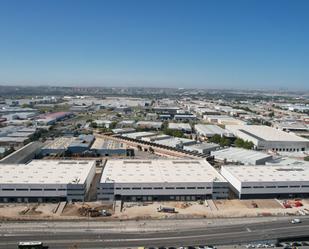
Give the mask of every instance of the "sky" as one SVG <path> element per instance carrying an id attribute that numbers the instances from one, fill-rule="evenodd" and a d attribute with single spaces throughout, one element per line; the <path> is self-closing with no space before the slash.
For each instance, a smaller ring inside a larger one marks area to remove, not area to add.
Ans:
<path id="1" fill-rule="evenodd" d="M 212 88 L 247 89 L 270 89 L 309 90 L 309 1 L 305 0 L 124 0 L 26 0 L 0 0 L 0 85 L 49 85 L 72 86 L 134 86 L 157 87 Z"/>

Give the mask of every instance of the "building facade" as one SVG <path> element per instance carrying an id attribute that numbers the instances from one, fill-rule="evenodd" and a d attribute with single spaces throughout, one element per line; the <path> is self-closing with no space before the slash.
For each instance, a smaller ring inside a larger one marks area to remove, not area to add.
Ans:
<path id="1" fill-rule="evenodd" d="M 218 199 L 227 198 L 228 194 L 228 183 L 207 161 L 203 160 L 108 160 L 103 171 L 100 182 L 97 188 L 98 199 L 106 201 L 120 200 L 127 201 L 155 201 L 159 200 L 180 201 L 191 201 L 209 199 Z"/>

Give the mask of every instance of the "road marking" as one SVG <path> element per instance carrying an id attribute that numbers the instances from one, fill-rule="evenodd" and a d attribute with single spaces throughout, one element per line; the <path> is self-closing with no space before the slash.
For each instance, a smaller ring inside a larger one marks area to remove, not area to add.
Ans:
<path id="1" fill-rule="evenodd" d="M 246 228 L 248 232 L 252 232 L 250 228 L 248 227 Z"/>

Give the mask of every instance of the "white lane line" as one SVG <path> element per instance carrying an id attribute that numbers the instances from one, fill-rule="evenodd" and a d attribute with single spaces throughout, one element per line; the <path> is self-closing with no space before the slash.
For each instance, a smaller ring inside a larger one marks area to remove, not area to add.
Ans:
<path id="1" fill-rule="evenodd" d="M 248 227 L 246 228 L 248 232 L 252 232 L 250 228 Z"/>

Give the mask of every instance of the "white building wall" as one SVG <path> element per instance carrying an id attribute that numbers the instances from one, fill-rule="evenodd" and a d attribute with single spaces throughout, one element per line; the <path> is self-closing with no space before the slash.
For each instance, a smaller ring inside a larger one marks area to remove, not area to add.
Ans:
<path id="1" fill-rule="evenodd" d="M 213 195 L 213 182 L 203 183 L 197 183 L 191 182 L 189 183 L 112 183 L 101 183 L 98 188 L 97 195 L 98 193 L 98 199 L 114 198 L 115 195 L 128 196 L 181 196 L 185 195 L 198 196 Z M 216 182 L 216 186 L 220 188 L 218 191 L 221 192 L 215 196 L 222 198 L 227 198 L 227 194 L 228 188 L 226 182 Z"/>
<path id="2" fill-rule="evenodd" d="M 227 170 L 223 167 L 221 167 L 221 171 L 220 172 L 223 177 L 228 181 L 231 186 L 239 192 L 241 191 L 241 187 L 242 185 L 241 181 L 238 179 Z"/>

